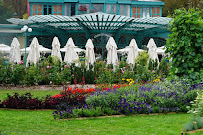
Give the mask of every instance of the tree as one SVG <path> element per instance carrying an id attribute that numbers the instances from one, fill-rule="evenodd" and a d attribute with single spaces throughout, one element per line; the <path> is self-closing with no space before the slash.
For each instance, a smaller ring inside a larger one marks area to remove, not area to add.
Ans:
<path id="1" fill-rule="evenodd" d="M 172 34 L 169 35 L 169 39 L 167 41 L 166 48 L 167 48 L 166 52 L 169 52 L 172 58 L 173 58 L 172 61 L 171 74 L 176 75 L 182 77 L 186 77 L 193 81 L 197 83 L 201 82 L 203 77 L 203 20 L 200 15 L 200 11 L 195 11 L 195 9 L 191 9 L 187 10 L 183 8 L 184 9 L 179 9 L 175 10 L 175 14 L 173 15 L 173 19 L 170 24 L 170 30 Z"/>
<path id="2" fill-rule="evenodd" d="M 17 15 L 18 18 L 22 18 L 22 17 L 26 12 L 27 14 L 27 0 L 3 0 L 6 5 L 8 6 L 12 6 L 14 10 Z"/>
<path id="3" fill-rule="evenodd" d="M 165 17 L 169 15 L 169 16 L 174 14 L 174 11 L 175 9 L 184 8 L 187 10 L 190 8 L 195 8 L 196 10 L 196 8 L 200 10 L 203 8 L 203 0 L 163 0 L 161 1 L 165 2 L 165 4 L 163 8 L 162 15 L 163 16 Z"/>
<path id="4" fill-rule="evenodd" d="M 0 1 L 0 24 L 8 23 L 6 19 L 11 18 L 13 16 L 14 12 L 13 7 L 11 6 L 6 5 L 4 2 L 5 1 Z"/>

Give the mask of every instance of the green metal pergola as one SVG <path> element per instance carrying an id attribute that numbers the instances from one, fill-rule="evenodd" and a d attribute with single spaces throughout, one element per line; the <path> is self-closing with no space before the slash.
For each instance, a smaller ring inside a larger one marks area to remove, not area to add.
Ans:
<path id="1" fill-rule="evenodd" d="M 168 29 L 171 18 L 163 17 L 136 18 L 126 16 L 109 14 L 99 12 L 95 13 L 87 14 L 72 16 L 48 15 L 38 15 L 32 16 L 27 19 L 18 19 L 12 18 L 7 20 L 15 25 L 20 26 L 26 25 L 34 30 L 29 36 L 37 36 L 37 37 L 41 36 L 41 40 L 48 40 L 48 39 L 52 40 L 54 36 L 58 36 L 63 47 L 70 36 L 72 37 L 76 45 L 82 48 L 84 47 L 88 38 L 92 38 L 95 48 L 99 48 L 102 49 L 102 54 L 107 41 L 110 36 L 114 37 L 115 40 L 118 46 L 118 48 L 122 48 L 128 45 L 131 39 L 135 38 L 139 48 L 142 48 L 143 43 L 151 37 L 155 38 L 155 41 L 158 47 L 165 43 L 165 38 L 167 38 L 169 33 Z M 45 46 L 50 48 L 52 44 L 45 44 L 41 43 Z"/>

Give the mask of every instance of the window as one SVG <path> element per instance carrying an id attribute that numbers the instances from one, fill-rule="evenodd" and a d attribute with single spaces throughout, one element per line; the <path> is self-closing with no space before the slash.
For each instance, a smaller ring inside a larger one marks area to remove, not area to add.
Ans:
<path id="1" fill-rule="evenodd" d="M 160 7 L 152 7 L 152 17 L 157 17 L 158 16 L 159 18 L 160 14 Z"/>
<path id="2" fill-rule="evenodd" d="M 35 15 L 42 15 L 42 5 L 40 4 L 33 4 L 32 7 L 32 13 L 33 17 Z"/>
<path id="3" fill-rule="evenodd" d="M 75 11 L 76 5 L 77 4 L 71 4 L 71 16 L 75 15 L 76 13 L 76 9 Z"/>
<path id="4" fill-rule="evenodd" d="M 130 16 L 130 5 L 120 5 L 120 15 Z"/>
<path id="5" fill-rule="evenodd" d="M 79 4 L 79 10 L 78 8 L 79 14 L 81 14 L 90 13 L 89 4 Z"/>
<path id="6" fill-rule="evenodd" d="M 117 13 L 117 9 L 115 4 L 106 4 L 106 13 L 112 14 L 116 14 Z"/>
<path id="7" fill-rule="evenodd" d="M 139 18 L 141 18 L 141 7 L 132 7 L 132 17 Z"/>
<path id="8" fill-rule="evenodd" d="M 44 15 L 48 15 L 52 14 L 52 6 L 50 5 L 44 5 Z"/>
<path id="9" fill-rule="evenodd" d="M 143 8 L 142 18 L 143 16 L 143 18 L 147 18 L 150 17 L 150 8 Z"/>
<path id="10" fill-rule="evenodd" d="M 62 15 L 62 5 L 54 5 L 53 8 L 53 15 Z"/>
<path id="11" fill-rule="evenodd" d="M 103 4 L 92 4 L 92 8 L 93 12 L 103 12 Z"/>

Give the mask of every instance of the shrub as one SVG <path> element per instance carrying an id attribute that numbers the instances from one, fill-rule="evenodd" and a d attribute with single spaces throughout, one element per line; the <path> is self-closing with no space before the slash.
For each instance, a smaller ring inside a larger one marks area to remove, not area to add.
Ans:
<path id="1" fill-rule="evenodd" d="M 170 81 L 166 80 L 162 83 L 162 82 L 155 83 L 154 85 L 148 84 L 140 85 L 142 86 L 136 85 L 131 85 L 130 87 L 126 87 L 118 89 L 109 89 L 109 87 L 106 91 L 96 90 L 96 92 L 89 96 L 85 100 L 87 105 L 94 105 L 98 107 L 108 107 L 114 109 L 116 109 L 122 113 L 126 114 L 127 113 L 139 113 L 160 112 L 177 112 L 181 111 L 182 112 L 186 112 L 187 110 L 186 106 L 189 105 L 190 101 L 194 100 L 197 95 L 196 92 L 201 90 L 202 88 L 200 86 L 196 87 L 191 86 L 183 83 L 184 82 L 178 81 L 174 81 L 168 82 Z M 142 110 L 137 110 L 135 109 L 139 108 Z"/>
<path id="2" fill-rule="evenodd" d="M 7 99 L 2 102 L 2 107 L 7 108 L 24 109 L 54 109 L 56 108 L 56 104 L 58 104 L 58 101 L 53 98 L 52 98 L 49 96 L 46 97 L 41 99 L 36 98 L 32 98 L 34 97 L 29 93 L 27 93 L 20 95 L 17 93 L 16 93 L 13 95 L 12 96 L 8 94 L 8 95 Z"/>
<path id="3" fill-rule="evenodd" d="M 197 93 L 197 96 L 195 100 L 190 102 L 192 105 L 192 107 L 189 106 L 187 107 L 191 110 L 187 112 L 190 113 L 191 113 L 199 115 L 202 117 L 203 115 L 203 91 L 199 92 L 201 93 Z"/>
<path id="4" fill-rule="evenodd" d="M 200 14 L 200 10 L 198 12 L 193 9 L 189 9 L 188 11 L 185 9 L 177 9 L 176 11 L 175 9 L 175 14 L 173 15 L 173 19 L 170 24 L 170 30 L 172 33 L 169 37 L 166 47 L 167 49 L 166 53 L 168 51 L 173 59 L 172 60 L 171 74 L 176 75 L 182 77 L 186 77 L 190 79 L 195 83 L 199 83 L 202 81 L 203 69 L 203 51 L 202 47 L 203 31 L 203 25 L 202 23 L 203 21 L 199 14 Z"/>
<path id="5" fill-rule="evenodd" d="M 195 117 L 193 117 L 191 121 L 186 124 L 183 129 L 184 132 L 190 131 L 194 130 L 201 129 L 203 128 L 203 119 L 201 117 L 197 116 Z"/>

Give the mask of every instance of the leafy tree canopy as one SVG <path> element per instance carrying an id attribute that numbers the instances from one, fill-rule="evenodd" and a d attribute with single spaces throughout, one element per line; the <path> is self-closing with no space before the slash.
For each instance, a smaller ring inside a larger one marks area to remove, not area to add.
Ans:
<path id="1" fill-rule="evenodd" d="M 3 24 L 8 23 L 6 19 L 11 18 L 14 13 L 13 7 L 5 4 L 4 1 L 0 1 L 0 24 Z"/>
<path id="2" fill-rule="evenodd" d="M 173 15 L 173 19 L 170 24 L 170 30 L 172 34 L 170 35 L 166 45 L 167 50 L 170 54 L 172 58 L 172 62 L 171 73 L 178 76 L 182 77 L 186 77 L 193 81 L 197 83 L 201 82 L 203 78 L 203 20 L 200 15 L 200 11 L 195 11 L 195 9 L 191 9 L 187 10 L 183 8 L 184 9 L 179 9 L 175 10 L 175 14 Z"/>

